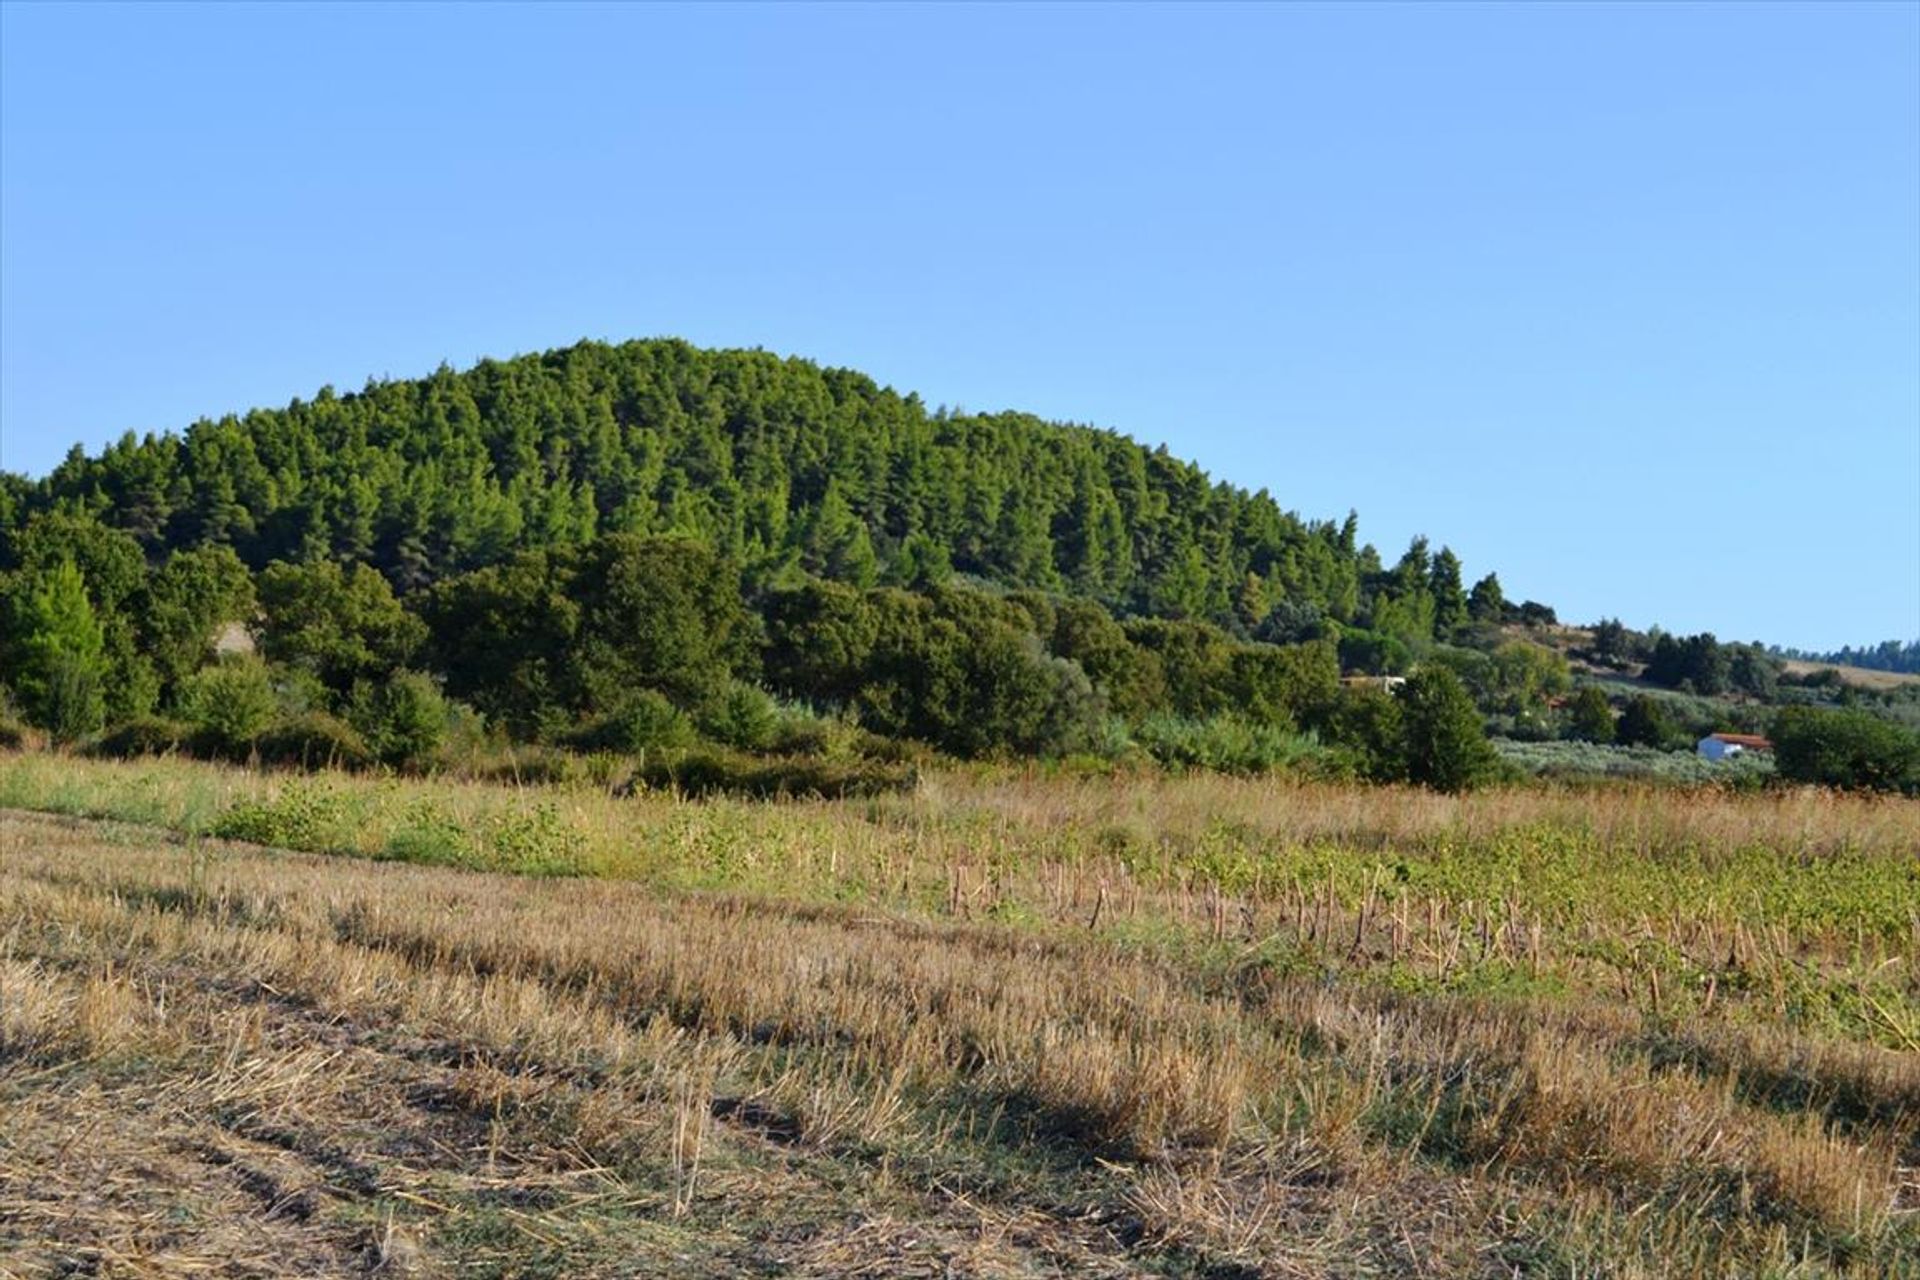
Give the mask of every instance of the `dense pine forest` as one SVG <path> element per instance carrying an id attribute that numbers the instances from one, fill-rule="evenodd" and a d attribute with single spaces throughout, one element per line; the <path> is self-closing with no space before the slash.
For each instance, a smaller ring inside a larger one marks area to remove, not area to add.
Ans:
<path id="1" fill-rule="evenodd" d="M 250 757 L 415 766 L 509 742 L 646 756 L 689 777 L 690 761 L 813 760 L 760 774 L 802 787 L 824 783 L 820 760 L 896 765 L 922 748 L 960 756 L 1148 756 L 1168 764 L 1240 769 L 1287 766 L 1462 787 L 1500 772 L 1484 733 L 1677 747 L 1697 728 L 1753 727 L 1753 707 L 1650 700 L 1574 689 L 1565 644 L 1545 643 L 1551 608 L 1508 601 L 1491 573 L 1467 588 L 1458 557 L 1419 538 L 1390 564 L 1358 540 L 1356 518 L 1316 522 L 1112 432 L 1009 414 L 934 411 L 861 375 L 756 351 L 704 351 L 675 340 L 593 344 L 308 399 L 72 455 L 44 480 L 0 474 L 0 677 L 10 714 L 52 736 L 103 751 L 184 749 Z M 1615 668 L 1633 660 L 1678 695 L 1743 693 L 1757 706 L 1779 702 L 1778 660 L 1753 647 L 1628 633 L 1616 623 L 1596 628 L 1590 657 Z M 1406 690 L 1342 686 L 1341 674 L 1410 675 Z"/>
<path id="2" fill-rule="evenodd" d="M 84 511 L 133 536 L 149 558 L 189 546 L 228 545 L 253 570 L 277 560 L 372 564 L 402 594 L 524 551 L 581 543 L 601 533 L 682 534 L 702 540 L 761 582 L 794 568 L 858 585 L 917 584 L 956 570 L 1009 586 L 1071 592 L 1127 613 L 1256 621 L 1283 599 L 1350 621 L 1371 601 L 1421 609 L 1355 540 L 1354 523 L 1305 523 L 1268 497 L 1212 482 L 1200 469 L 1111 433 L 1018 416 L 937 413 L 858 374 L 754 351 L 706 352 L 677 341 L 594 344 L 335 395 L 331 389 L 282 409 L 196 423 L 181 436 L 128 436 L 93 459 L 76 452 L 41 485 L 7 481 L 7 529 L 52 506 Z M 1433 618 L 1382 620 L 1430 632 Z"/>

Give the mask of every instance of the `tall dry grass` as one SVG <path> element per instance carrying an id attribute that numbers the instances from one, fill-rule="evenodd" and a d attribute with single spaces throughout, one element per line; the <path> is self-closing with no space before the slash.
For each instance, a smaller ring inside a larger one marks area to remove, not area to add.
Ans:
<path id="1" fill-rule="evenodd" d="M 869 902 L 784 904 L 762 896 L 298 856 L 15 816 L 0 820 L 0 1086 L 17 1115 L 0 1144 L 0 1216 L 45 1256 L 81 1242 L 131 1260 L 204 1257 L 229 1238 L 213 1227 L 156 1244 L 137 1228 L 153 1202 L 132 1192 L 75 1222 L 76 1187 L 32 1192 L 25 1160 L 77 1123 L 79 1090 L 140 1089 L 173 1097 L 173 1129 L 122 1131 L 123 1167 L 180 1159 L 167 1148 L 276 1150 L 275 1199 L 313 1193 L 302 1226 L 255 1207 L 294 1258 L 416 1257 L 422 1267 L 558 1254 L 584 1273 L 618 1271 L 600 1244 L 673 1252 L 699 1237 L 779 1250 L 791 1270 L 907 1274 L 929 1260 L 990 1275 L 1056 1256 L 1087 1272 L 1239 1265 L 1266 1274 L 1899 1274 L 1915 1258 L 1920 1058 L 1823 1025 L 1796 1031 L 1727 996 L 1719 1013 L 1685 1021 L 1647 1008 L 1639 991 L 1456 988 L 1398 981 L 1399 968 L 1279 963 L 1266 939 L 1214 938 L 1222 895 L 1176 888 L 1204 913 L 1191 932 L 1149 943 L 1122 930 L 947 920 Z M 1454 909 L 1434 924 L 1321 891 L 1268 902 L 1277 930 L 1311 930 L 1344 955 L 1353 945 L 1470 949 L 1531 945 L 1524 919 Z M 1542 974 L 1579 974 L 1572 948 L 1542 957 Z M 211 1198 L 203 1159 L 180 1183 Z M 894 832 L 900 814 L 870 813 L 856 821 Z M 535 1209 L 497 1210 L 503 1188 Z M 1065 824 L 1013 812 L 1007 826 Z M 1752 965 L 1777 938 L 1751 935 Z M 941 1225 L 975 1221 L 965 1244 Z"/>
<path id="2" fill-rule="evenodd" d="M 631 880 L 674 892 L 716 891 L 796 909 L 862 902 L 920 918 L 1003 923 L 1053 937 L 1086 932 L 1215 967 L 1222 982 L 1330 974 L 1410 991 L 1620 1001 L 1655 1019 L 1730 1027 L 1768 1025 L 1920 1052 L 1920 804 L 1807 791 L 1746 795 L 1626 788 L 1592 792 L 1535 788 L 1449 797 L 1421 791 L 1222 777 L 1079 779 L 990 770 L 929 775 L 914 794 L 869 800 L 753 802 L 647 793 L 625 798 L 602 788 L 511 788 L 453 781 L 273 775 L 182 761 L 104 763 L 21 753 L 0 758 L 0 805 L 129 819 L 187 833 L 224 832 L 303 849 L 462 867 Z"/>

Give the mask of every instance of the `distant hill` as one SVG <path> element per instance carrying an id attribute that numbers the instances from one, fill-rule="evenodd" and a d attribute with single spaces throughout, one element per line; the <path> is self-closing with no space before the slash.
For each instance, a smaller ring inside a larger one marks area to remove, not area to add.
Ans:
<path id="1" fill-rule="evenodd" d="M 1870 671 L 1920 675 L 1920 639 L 1907 642 L 1888 640 L 1873 646 L 1856 648 L 1850 645 L 1837 651 L 1822 653 L 1791 649 L 1776 650 L 1779 656 L 1805 663 L 1853 668 Z"/>

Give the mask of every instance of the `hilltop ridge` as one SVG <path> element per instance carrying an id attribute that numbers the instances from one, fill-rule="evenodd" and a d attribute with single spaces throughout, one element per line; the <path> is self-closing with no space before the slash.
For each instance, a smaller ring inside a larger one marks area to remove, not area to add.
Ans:
<path id="1" fill-rule="evenodd" d="M 742 564 L 752 582 L 791 567 L 856 584 L 918 581 L 951 570 L 1001 583 L 1089 597 L 1121 613 L 1207 618 L 1252 629 L 1279 603 L 1350 623 L 1384 606 L 1388 630 L 1442 635 L 1463 599 L 1429 603 L 1416 597 L 1431 586 L 1452 597 L 1459 564 L 1447 555 L 1438 584 L 1383 574 L 1379 556 L 1357 541 L 1357 521 L 1305 520 L 1262 492 L 1214 480 L 1196 466 L 1112 432 L 1014 413 L 962 414 L 937 411 L 855 372 L 755 350 L 706 351 L 676 339 L 591 343 L 339 392 L 190 425 L 180 434 L 127 435 L 92 457 L 77 450 L 43 481 L 6 476 L 0 487 L 0 538 L 38 510 L 76 506 L 135 536 L 151 558 L 191 545 L 228 544 L 254 569 L 277 559 L 371 563 L 403 593 L 527 550 L 574 544 L 605 532 L 690 533 Z M 1431 579 L 1433 564 L 1401 565 Z"/>

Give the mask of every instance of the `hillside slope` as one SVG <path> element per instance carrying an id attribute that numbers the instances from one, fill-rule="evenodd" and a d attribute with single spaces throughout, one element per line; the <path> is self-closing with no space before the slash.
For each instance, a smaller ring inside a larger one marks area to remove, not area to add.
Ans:
<path id="1" fill-rule="evenodd" d="M 670 339 L 611 345 L 593 343 L 337 394 L 331 388 L 281 409 L 197 422 L 181 433 L 124 438 L 93 458 L 76 451 L 44 482 L 0 477 L 0 525 L 16 529 L 31 511 L 73 503 L 134 534 L 149 551 L 228 542 L 252 568 L 279 558 L 371 562 L 403 592 L 530 548 L 569 544 L 613 531 L 694 533 L 760 577 L 790 563 L 839 580 L 912 582 L 932 568 L 1087 596 L 1122 611 L 1187 616 L 1257 615 L 1282 598 L 1345 620 L 1359 612 L 1375 557 L 1355 544 L 1355 523 L 1305 522 L 1267 496 L 1213 481 L 1197 467 L 1112 433 L 1014 414 L 938 413 L 859 374 L 756 351 L 707 351 Z"/>

